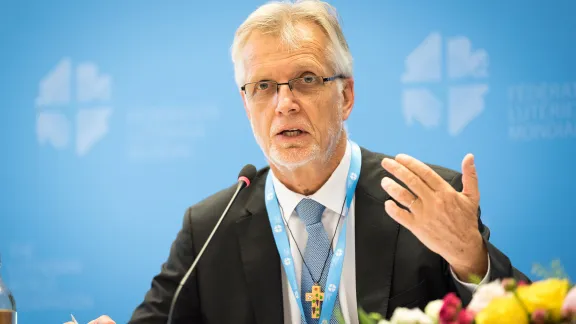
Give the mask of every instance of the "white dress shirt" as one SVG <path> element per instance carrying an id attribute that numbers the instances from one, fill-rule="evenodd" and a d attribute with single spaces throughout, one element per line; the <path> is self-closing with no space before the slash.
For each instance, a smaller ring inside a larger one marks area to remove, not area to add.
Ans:
<path id="1" fill-rule="evenodd" d="M 335 248 L 343 223 L 347 221 L 346 247 L 339 291 L 339 300 L 344 319 L 349 324 L 358 324 L 358 318 L 356 294 L 355 251 L 355 197 L 352 201 L 348 215 L 342 218 L 338 225 L 338 220 L 346 194 L 346 180 L 350 164 L 351 150 L 350 144 L 348 142 L 344 157 L 327 182 L 316 192 L 312 195 L 307 197 L 327 207 L 322 216 L 322 222 L 330 240 L 337 229 L 336 237 L 333 242 L 333 248 Z M 305 225 L 300 219 L 295 211 L 296 206 L 305 196 L 291 191 L 273 175 L 273 183 L 280 206 L 290 231 L 287 231 L 293 257 L 297 283 L 300 287 L 303 262 L 300 253 L 304 254 L 308 235 Z M 282 277 L 284 317 L 284 324 L 301 324 L 300 310 L 289 283 L 282 265 Z M 478 285 L 461 282 L 452 271 L 453 278 L 463 286 L 473 291 Z M 490 270 L 490 264 L 488 264 L 488 271 L 482 282 L 488 281 Z"/>

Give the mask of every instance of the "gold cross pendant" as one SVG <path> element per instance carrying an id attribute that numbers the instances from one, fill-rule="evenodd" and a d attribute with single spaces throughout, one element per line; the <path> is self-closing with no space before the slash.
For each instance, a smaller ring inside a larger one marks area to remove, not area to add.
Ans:
<path id="1" fill-rule="evenodd" d="M 324 294 L 321 289 L 321 288 L 318 284 L 314 284 L 312 287 L 312 291 L 307 293 L 306 292 L 305 299 L 307 302 L 311 302 L 311 317 L 315 319 L 319 319 L 320 317 L 321 303 L 323 302 L 324 298 Z"/>

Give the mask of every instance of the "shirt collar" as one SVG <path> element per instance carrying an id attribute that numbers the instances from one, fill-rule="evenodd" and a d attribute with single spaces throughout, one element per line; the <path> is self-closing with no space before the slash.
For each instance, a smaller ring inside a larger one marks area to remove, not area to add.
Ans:
<path id="1" fill-rule="evenodd" d="M 277 197 L 285 218 L 289 219 L 299 202 L 304 198 L 312 199 L 338 214 L 341 213 L 346 193 L 346 186 L 347 176 L 350 164 L 351 150 L 350 144 L 347 142 L 345 154 L 337 167 L 330 177 L 320 189 L 310 196 L 305 196 L 301 194 L 294 192 L 289 189 L 276 178 L 272 171 L 272 179 Z"/>

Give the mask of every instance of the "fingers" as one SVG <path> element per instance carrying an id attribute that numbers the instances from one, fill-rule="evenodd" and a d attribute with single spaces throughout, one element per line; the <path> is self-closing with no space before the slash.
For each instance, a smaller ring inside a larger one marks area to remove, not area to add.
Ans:
<path id="1" fill-rule="evenodd" d="M 432 193 L 432 189 L 419 177 L 406 167 L 398 162 L 391 159 L 386 158 L 382 160 L 382 166 L 389 172 L 396 177 L 410 188 L 410 190 L 420 197 L 429 197 Z"/>
<path id="2" fill-rule="evenodd" d="M 414 205 L 410 206 L 416 199 L 416 197 L 405 188 L 401 186 L 393 180 L 387 177 L 384 177 L 381 183 L 383 188 L 390 196 L 401 204 L 406 207 L 414 208 Z"/>
<path id="3" fill-rule="evenodd" d="M 388 214 L 392 218 L 398 223 L 409 230 L 411 230 L 412 226 L 414 222 L 414 215 L 404 209 L 400 208 L 393 200 L 385 200 L 385 209 Z"/>
<path id="4" fill-rule="evenodd" d="M 88 323 L 89 324 L 117 324 L 108 316 L 104 315 Z"/>
<path id="5" fill-rule="evenodd" d="M 462 176 L 463 188 L 462 193 L 471 199 L 477 202 L 480 200 L 480 196 L 478 184 L 478 177 L 476 168 L 474 162 L 474 156 L 471 154 L 467 154 L 464 158 L 462 162 Z"/>
<path id="6" fill-rule="evenodd" d="M 395 159 L 396 161 L 404 166 L 418 177 L 429 186 L 432 190 L 437 191 L 446 190 L 450 185 L 439 175 L 426 164 L 412 157 L 405 154 L 398 154 Z"/>

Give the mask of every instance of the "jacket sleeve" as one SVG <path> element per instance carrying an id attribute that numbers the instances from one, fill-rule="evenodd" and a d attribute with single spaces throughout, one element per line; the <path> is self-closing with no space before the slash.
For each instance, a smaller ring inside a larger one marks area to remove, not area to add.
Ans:
<path id="1" fill-rule="evenodd" d="M 189 208 L 185 214 L 182 227 L 173 243 L 172 243 L 168 259 L 162 266 L 160 273 L 153 278 L 150 288 L 146 294 L 142 303 L 135 309 L 128 324 L 166 324 L 172 299 L 182 279 L 195 259 L 191 225 L 191 208 Z M 188 279 L 186 285 L 182 288 L 176 304 L 173 316 L 173 324 L 182 323 L 201 323 L 200 314 L 200 307 L 195 274 L 193 272 Z"/>

